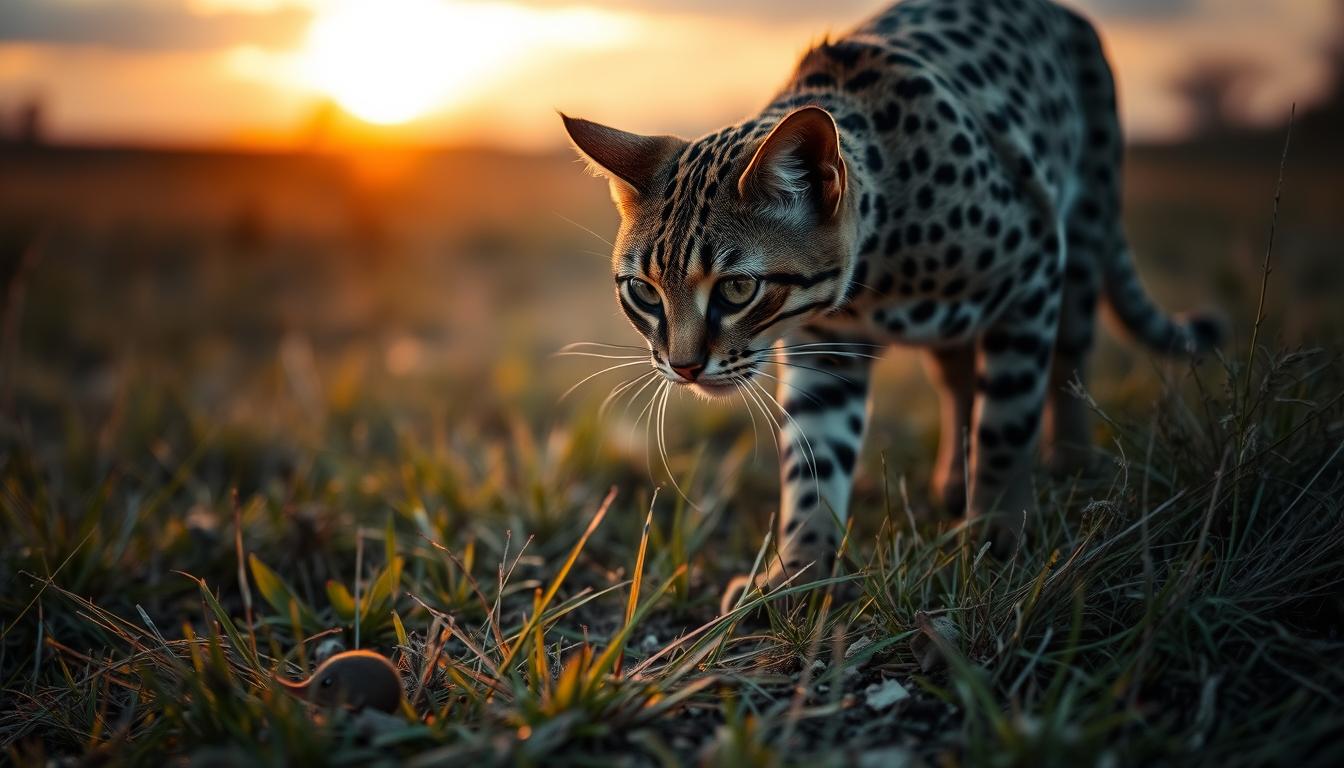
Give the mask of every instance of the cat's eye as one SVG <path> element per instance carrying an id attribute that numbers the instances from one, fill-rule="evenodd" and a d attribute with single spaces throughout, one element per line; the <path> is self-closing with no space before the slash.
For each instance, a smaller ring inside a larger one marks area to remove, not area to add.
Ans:
<path id="1" fill-rule="evenodd" d="M 662 303 L 661 297 L 655 288 L 649 283 L 643 280 L 631 277 L 627 282 L 629 292 L 638 304 L 650 311 L 656 311 Z"/>
<path id="2" fill-rule="evenodd" d="M 734 276 L 722 279 L 715 285 L 715 296 L 723 304 L 734 309 L 743 307 L 755 297 L 758 287 L 758 281 L 754 278 L 742 276 Z"/>

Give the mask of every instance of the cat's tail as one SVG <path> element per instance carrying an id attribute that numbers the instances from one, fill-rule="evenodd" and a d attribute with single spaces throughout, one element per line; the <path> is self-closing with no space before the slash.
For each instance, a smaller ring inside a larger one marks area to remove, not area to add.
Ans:
<path id="1" fill-rule="evenodd" d="M 1159 308 L 1145 290 L 1135 270 L 1131 255 L 1127 248 L 1121 248 L 1103 267 L 1103 295 L 1114 317 L 1122 328 L 1139 341 L 1156 352 L 1167 354 L 1196 356 L 1220 346 L 1227 335 L 1227 324 L 1222 314 L 1216 310 L 1209 310 L 1171 315 Z"/>

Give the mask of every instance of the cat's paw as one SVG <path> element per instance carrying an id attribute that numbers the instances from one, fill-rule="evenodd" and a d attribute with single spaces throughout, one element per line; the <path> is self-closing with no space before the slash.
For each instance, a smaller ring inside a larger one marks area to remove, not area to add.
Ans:
<path id="1" fill-rule="evenodd" d="M 730 579 L 722 594 L 719 609 L 719 615 L 725 615 L 734 610 L 742 599 L 743 595 L 751 585 L 752 579 L 749 574 L 741 574 Z M 761 581 L 758 577 L 757 582 Z"/>
<path id="2" fill-rule="evenodd" d="M 752 587 L 767 595 L 781 587 L 802 585 L 829 577 L 834 559 L 834 554 L 828 552 L 809 557 L 798 555 L 776 558 L 764 572 L 756 575 L 754 581 L 746 574 L 738 575 L 729 581 L 721 598 L 720 614 L 727 614 L 737 607 L 745 591 Z"/>

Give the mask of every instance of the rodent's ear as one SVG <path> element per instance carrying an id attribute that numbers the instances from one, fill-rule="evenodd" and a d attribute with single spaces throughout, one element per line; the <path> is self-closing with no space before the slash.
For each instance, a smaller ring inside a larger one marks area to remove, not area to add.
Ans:
<path id="1" fill-rule="evenodd" d="M 589 162 L 595 171 L 605 176 L 611 181 L 613 198 L 619 207 L 623 208 L 649 192 L 659 172 L 687 142 L 674 136 L 649 136 L 631 133 L 560 113 L 565 127 L 578 152 Z"/>
<path id="2" fill-rule="evenodd" d="M 835 220 L 840 212 L 847 181 L 847 171 L 840 147 L 840 136 L 835 122 L 830 113 L 820 107 L 810 106 L 796 110 L 781 120 L 764 140 L 739 179 L 738 188 L 743 199 L 757 204 L 762 211 L 793 222 L 815 221 L 825 224 Z"/>

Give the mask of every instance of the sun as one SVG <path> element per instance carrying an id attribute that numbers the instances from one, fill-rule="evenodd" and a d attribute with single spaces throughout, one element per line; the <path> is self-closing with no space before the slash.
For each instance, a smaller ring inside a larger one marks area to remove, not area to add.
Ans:
<path id="1" fill-rule="evenodd" d="M 503 79 L 579 51 L 593 51 L 623 44 L 635 36 L 639 25 L 627 14 L 584 7 L 538 8 L 511 0 L 340 0 L 311 1 L 316 14 L 296 59 L 298 75 L 306 90 L 315 90 L 335 100 L 344 110 L 372 124 L 391 125 L 410 121 L 488 91 Z"/>
<path id="2" fill-rule="evenodd" d="M 304 67 L 313 86 L 327 94 L 349 112 L 366 121 L 386 125 L 402 123 L 422 115 L 451 99 L 467 73 L 453 64 L 467 62 L 462 45 L 471 46 L 470 34 L 449 5 L 431 0 L 344 0 L 323 9 L 311 25 L 303 56 Z"/>

